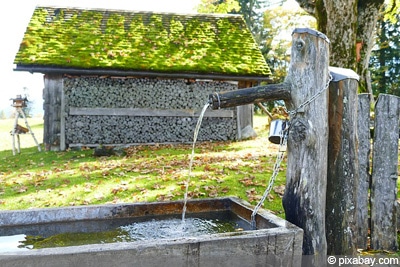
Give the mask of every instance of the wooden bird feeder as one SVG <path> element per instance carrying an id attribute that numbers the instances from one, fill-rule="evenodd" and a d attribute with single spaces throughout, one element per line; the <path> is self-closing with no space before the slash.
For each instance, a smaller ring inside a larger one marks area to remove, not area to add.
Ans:
<path id="1" fill-rule="evenodd" d="M 23 99 L 21 95 L 17 95 L 16 98 L 9 99 L 13 101 L 13 102 L 12 106 L 18 108 L 28 107 L 27 106 L 27 104 L 28 100 L 26 96 Z"/>

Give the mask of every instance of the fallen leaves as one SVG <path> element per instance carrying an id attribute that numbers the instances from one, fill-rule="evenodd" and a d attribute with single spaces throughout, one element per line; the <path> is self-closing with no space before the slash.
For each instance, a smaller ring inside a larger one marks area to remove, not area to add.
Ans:
<path id="1" fill-rule="evenodd" d="M 243 185 L 248 186 L 265 186 L 265 184 L 258 181 L 257 181 L 255 176 L 253 175 L 249 175 L 251 176 L 247 176 L 239 180 Z"/>
<path id="2" fill-rule="evenodd" d="M 218 196 L 219 188 L 219 187 L 211 185 L 209 186 L 203 186 L 204 191 L 205 190 L 209 197 L 214 198 L 212 197 L 216 197 Z"/>
<path id="3" fill-rule="evenodd" d="M 84 191 L 85 193 L 89 193 L 93 191 L 93 189 L 97 188 L 95 187 L 97 186 L 91 183 L 85 183 L 84 186 Z"/>
<path id="4" fill-rule="evenodd" d="M 255 188 L 251 188 L 247 190 L 246 191 L 246 195 L 249 202 L 258 201 L 262 198 L 261 197 L 260 194 L 259 196 Z"/>
<path id="5" fill-rule="evenodd" d="M 284 194 L 285 190 L 285 185 L 277 185 L 279 186 L 274 186 L 273 189 L 273 191 L 277 194 L 282 198 Z"/>
<path id="6" fill-rule="evenodd" d="M 20 194 L 21 193 L 27 192 L 29 188 L 28 187 L 24 185 L 19 185 L 21 186 L 16 186 L 14 189 L 15 192 Z"/>
<path id="7" fill-rule="evenodd" d="M 156 200 L 159 201 L 168 201 L 172 200 L 175 196 L 176 195 L 169 193 L 171 194 L 161 194 L 157 195 Z"/>
<path id="8" fill-rule="evenodd" d="M 165 188 L 165 186 L 158 183 L 156 183 L 152 185 L 152 189 L 157 190 L 157 189 L 161 189 Z"/>
<path id="9" fill-rule="evenodd" d="M 96 193 L 94 196 L 95 199 L 99 201 L 105 198 L 104 194 L 101 192 L 100 193 Z"/>
<path id="10" fill-rule="evenodd" d="M 120 192 L 127 191 L 129 189 L 127 185 L 123 184 L 120 184 L 118 185 L 113 188 L 112 187 L 111 193 L 115 195 L 116 194 Z"/>

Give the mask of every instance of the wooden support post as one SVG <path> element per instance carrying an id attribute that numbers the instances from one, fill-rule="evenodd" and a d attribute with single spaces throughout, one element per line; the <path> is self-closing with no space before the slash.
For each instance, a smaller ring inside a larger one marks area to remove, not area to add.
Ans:
<path id="1" fill-rule="evenodd" d="M 286 81 L 291 83 L 291 101 L 286 101 L 286 106 L 291 110 L 298 108 L 301 104 L 305 103 L 315 95 L 319 94 L 315 100 L 304 106 L 304 110 L 291 118 L 288 140 L 288 160 L 286 176 L 287 180 L 283 203 L 287 220 L 304 229 L 303 254 L 308 255 L 314 255 L 314 265 L 319 266 L 326 264 L 325 259 L 327 248 L 325 232 L 325 212 L 326 190 L 327 164 L 328 130 L 328 91 L 324 90 L 329 80 L 329 40 L 321 33 L 307 29 L 294 29 L 292 40 L 291 60 Z"/>
<path id="2" fill-rule="evenodd" d="M 370 122 L 370 94 L 358 94 L 358 124 L 357 128 L 358 134 L 358 156 L 359 166 L 358 170 L 359 180 L 357 195 L 356 216 L 358 230 L 357 231 L 357 248 L 367 249 L 368 241 L 368 235 L 369 225 L 368 221 L 369 217 L 369 192 L 371 176 L 370 173 L 370 153 L 371 149 Z"/>
<path id="3" fill-rule="evenodd" d="M 397 236 L 397 218 L 396 214 L 398 163 L 399 122 L 399 97 L 384 94 L 380 94 L 375 107 L 374 140 L 373 149 L 372 183 L 371 188 L 371 248 L 377 250 L 384 250 L 395 251 L 398 249 Z"/>
<path id="4" fill-rule="evenodd" d="M 16 130 L 18 123 L 18 119 L 20 115 L 17 109 L 16 112 L 13 128 L 11 132 L 12 138 L 12 145 L 13 155 L 16 155 L 15 138 L 16 134 L 17 135 L 18 147 L 18 148 L 17 152 L 20 153 L 20 141 L 19 136 L 16 132 Z"/>
<path id="5" fill-rule="evenodd" d="M 62 75 L 58 74 L 45 74 L 45 86 L 43 94 L 44 102 L 44 135 L 43 139 L 46 150 L 59 151 L 61 147 L 60 143 L 61 139 L 61 108 L 62 106 L 61 99 L 63 87 Z"/>
<path id="6" fill-rule="evenodd" d="M 326 221 L 327 255 L 354 255 L 357 253 L 356 234 L 357 229 L 356 220 L 356 209 L 358 186 L 358 163 L 357 150 L 358 146 L 357 127 L 357 111 L 358 103 L 357 99 L 358 81 L 358 75 L 351 70 L 338 68 L 330 68 L 333 79 L 330 84 L 329 89 L 329 120 L 328 164 L 326 203 Z"/>

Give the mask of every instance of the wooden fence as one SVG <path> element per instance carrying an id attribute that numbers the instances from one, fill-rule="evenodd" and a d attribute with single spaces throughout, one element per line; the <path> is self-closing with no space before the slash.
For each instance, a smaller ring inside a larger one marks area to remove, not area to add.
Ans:
<path id="1" fill-rule="evenodd" d="M 359 95 L 358 102 L 358 113 L 359 153 L 358 157 L 362 164 L 359 164 L 359 180 L 357 206 L 357 221 L 358 225 L 357 238 L 357 248 L 366 248 L 368 245 L 368 229 L 370 229 L 370 245 L 372 249 L 394 251 L 398 249 L 397 238 L 397 189 L 398 167 L 399 120 L 400 104 L 398 96 L 384 94 L 380 94 L 374 108 L 375 117 L 374 118 L 372 142 L 369 135 L 370 131 L 369 123 L 369 95 Z M 370 224 L 368 221 L 368 211 L 370 211 Z M 372 151 L 372 157 L 370 157 L 370 147 Z M 369 166 L 373 166 L 371 172 Z"/>
<path id="2" fill-rule="evenodd" d="M 398 250 L 397 237 L 397 189 L 398 167 L 399 115 L 399 97 L 391 95 L 381 94 L 373 107 L 374 113 L 371 113 L 370 95 L 366 94 L 356 95 L 358 83 L 345 80 L 338 83 L 333 82 L 330 86 L 329 96 L 330 100 L 328 160 L 328 167 L 326 209 L 326 221 L 327 253 L 333 255 L 355 255 L 358 249 L 365 249 L 370 248 L 376 250 L 394 251 Z M 371 114 L 375 114 L 372 118 Z"/>
<path id="3" fill-rule="evenodd" d="M 327 255 L 355 255 L 358 249 L 365 249 L 370 248 L 374 250 L 398 251 L 397 234 L 398 219 L 397 210 L 398 148 L 399 140 L 400 98 L 392 95 L 380 94 L 373 108 L 375 112 L 371 114 L 370 95 L 366 94 L 357 95 L 358 83 L 354 75 L 344 75 L 330 82 L 328 93 L 328 137 L 328 148 L 326 198 L 320 196 L 320 201 L 326 201 L 325 212 L 325 226 L 327 250 Z M 352 74 L 350 70 L 330 68 L 332 76 L 337 70 Z M 308 197 L 303 195 L 302 199 Z M 296 220 L 305 220 L 301 218 Z"/>

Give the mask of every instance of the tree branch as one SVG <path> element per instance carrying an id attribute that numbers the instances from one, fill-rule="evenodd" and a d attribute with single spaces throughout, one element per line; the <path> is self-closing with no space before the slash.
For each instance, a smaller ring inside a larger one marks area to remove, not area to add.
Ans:
<path id="1" fill-rule="evenodd" d="M 313 16 L 315 16 L 316 10 L 316 1 L 314 0 L 296 0 L 296 1 L 300 6 L 302 8 L 308 13 Z"/>

